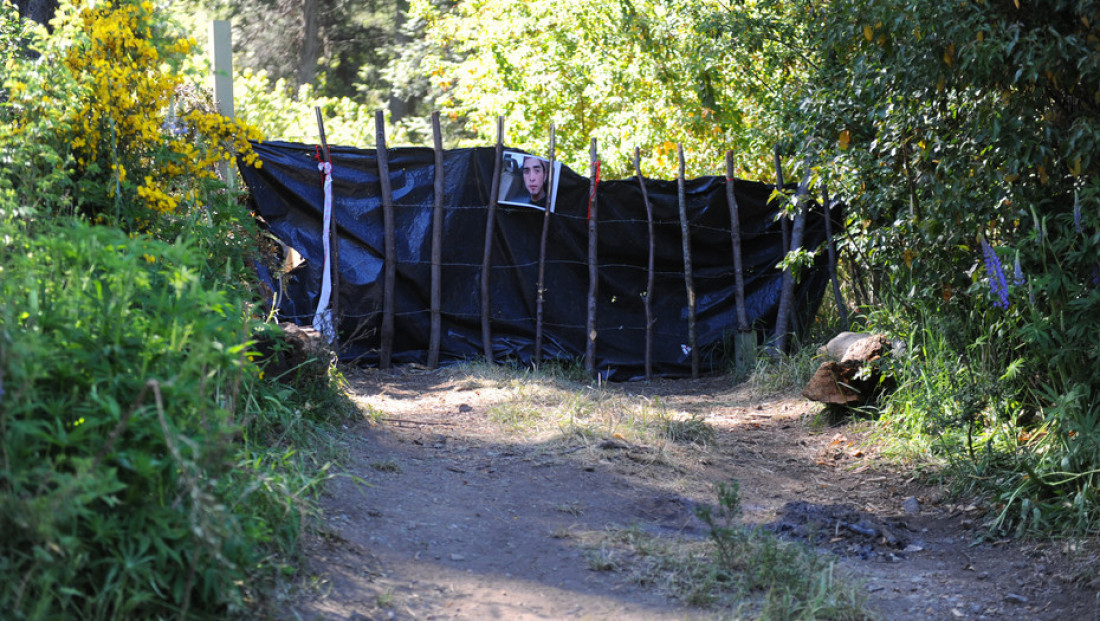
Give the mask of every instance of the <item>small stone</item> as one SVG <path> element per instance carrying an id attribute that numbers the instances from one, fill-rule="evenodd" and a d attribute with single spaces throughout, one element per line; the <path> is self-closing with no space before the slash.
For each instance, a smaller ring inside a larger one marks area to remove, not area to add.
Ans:
<path id="1" fill-rule="evenodd" d="M 902 506 L 903 510 L 908 514 L 919 514 L 921 510 L 920 502 L 914 497 L 910 496 L 903 501 Z"/>
<path id="2" fill-rule="evenodd" d="M 465 556 L 461 554 L 451 554 L 449 558 L 453 561 L 462 561 L 467 560 Z"/>
<path id="3" fill-rule="evenodd" d="M 1027 604 L 1029 601 L 1027 597 L 1017 594 L 1013 593 L 1009 593 L 1003 598 L 1007 601 L 1022 604 Z"/>

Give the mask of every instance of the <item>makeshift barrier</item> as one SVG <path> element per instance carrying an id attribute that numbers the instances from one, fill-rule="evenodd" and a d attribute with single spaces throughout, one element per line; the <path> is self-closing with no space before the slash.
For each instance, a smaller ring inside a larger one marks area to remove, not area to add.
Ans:
<path id="1" fill-rule="evenodd" d="M 595 369 L 605 380 L 644 378 L 646 330 L 645 295 L 649 296 L 653 323 L 652 370 L 661 377 L 691 376 L 692 367 L 678 181 L 644 180 L 653 215 L 654 278 L 652 291 L 646 293 L 650 242 L 645 204 L 638 178 L 599 181 L 595 198 L 598 203 L 598 293 L 595 327 Z M 379 164 L 374 151 L 332 146 L 331 150 L 333 215 L 340 258 L 337 325 L 341 360 L 380 363 L 385 239 Z M 440 360 L 449 361 L 483 358 L 481 291 L 488 205 L 497 156 L 493 148 L 444 150 L 440 317 L 441 327 Z M 253 143 L 263 167 L 240 167 L 256 211 L 277 238 L 300 253 L 305 261 L 276 284 L 279 318 L 308 326 L 313 320 L 321 293 L 324 257 L 322 237 L 323 193 L 316 146 L 282 142 Z M 392 197 L 395 259 L 393 362 L 426 364 L 429 348 L 435 152 L 428 148 L 404 147 L 387 149 L 389 193 Z M 695 302 L 695 352 L 704 372 L 726 371 L 733 362 L 737 328 L 730 214 L 725 177 L 704 177 L 685 181 L 683 188 Z M 584 357 L 591 335 L 587 313 L 590 180 L 563 166 L 556 178 L 545 259 L 542 358 L 572 360 Z M 488 273 L 492 358 L 530 364 L 533 359 L 540 241 L 545 215 L 543 208 L 502 201 L 496 208 Z M 776 266 L 784 255 L 777 201 L 768 202 L 775 186 L 737 179 L 733 188 L 739 212 L 746 320 L 765 337 L 774 332 L 783 276 Z M 815 312 L 828 282 L 824 252 L 818 252 L 813 266 L 803 270 L 794 294 L 792 334 L 799 335 Z M 802 248 L 817 249 L 825 239 L 824 209 L 811 201 L 802 235 Z M 833 206 L 833 226 L 838 231 L 840 206 Z"/>

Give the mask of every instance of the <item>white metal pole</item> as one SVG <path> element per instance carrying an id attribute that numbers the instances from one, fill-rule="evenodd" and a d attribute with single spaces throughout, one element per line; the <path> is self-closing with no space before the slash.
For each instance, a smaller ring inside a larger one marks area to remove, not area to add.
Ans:
<path id="1" fill-rule="evenodd" d="M 210 33 L 212 74 L 214 98 L 218 113 L 229 119 L 234 119 L 234 106 L 231 22 L 222 20 L 213 20 L 211 24 Z M 221 161 L 218 165 L 220 175 L 231 189 L 235 189 L 235 176 L 230 173 L 229 162 Z"/>

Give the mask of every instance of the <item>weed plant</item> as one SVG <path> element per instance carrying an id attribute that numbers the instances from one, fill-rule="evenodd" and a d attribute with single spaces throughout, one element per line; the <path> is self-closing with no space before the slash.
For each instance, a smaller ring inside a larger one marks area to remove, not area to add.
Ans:
<path id="1" fill-rule="evenodd" d="M 615 529 L 595 537 L 574 533 L 588 548 L 587 559 L 592 570 L 629 572 L 637 582 L 660 589 L 694 607 L 731 609 L 738 618 L 783 619 L 867 619 L 873 616 L 867 607 L 861 587 L 841 575 L 834 560 L 800 543 L 784 541 L 771 532 L 739 524 L 741 510 L 737 481 L 716 486 L 718 505 L 698 507 L 696 514 L 709 527 L 709 539 L 702 542 L 686 542 L 653 535 L 638 527 Z"/>
<path id="2" fill-rule="evenodd" d="M 206 112 L 177 116 L 184 129 L 165 123 L 172 89 L 185 83 L 177 69 L 192 43 L 170 36 L 152 4 L 123 1 L 85 11 L 64 3 L 53 38 L 19 21 L 8 3 L 0 15 L 0 51 L 6 71 L 0 102 L 0 314 L 0 612 L 7 619 L 231 618 L 256 616 L 269 583 L 292 569 L 296 545 L 334 453 L 327 426 L 348 411 L 333 375 L 294 390 L 266 378 L 254 360 L 250 342 L 263 320 L 249 287 L 248 259 L 255 253 L 252 221 L 206 164 L 225 156 L 246 133 Z M 107 96 L 96 95 L 110 79 L 117 79 Z"/>

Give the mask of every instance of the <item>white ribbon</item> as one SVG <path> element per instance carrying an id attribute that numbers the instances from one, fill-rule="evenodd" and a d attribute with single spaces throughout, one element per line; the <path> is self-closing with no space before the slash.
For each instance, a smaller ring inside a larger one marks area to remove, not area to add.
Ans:
<path id="1" fill-rule="evenodd" d="M 335 341 L 335 330 L 330 302 L 332 286 L 331 249 L 331 242 L 330 237 L 332 213 L 332 167 L 330 162 L 320 162 L 317 168 L 324 173 L 323 191 L 324 199 L 322 240 L 324 256 L 322 286 L 317 308 L 312 324 L 314 329 L 321 333 L 330 344 Z"/>

